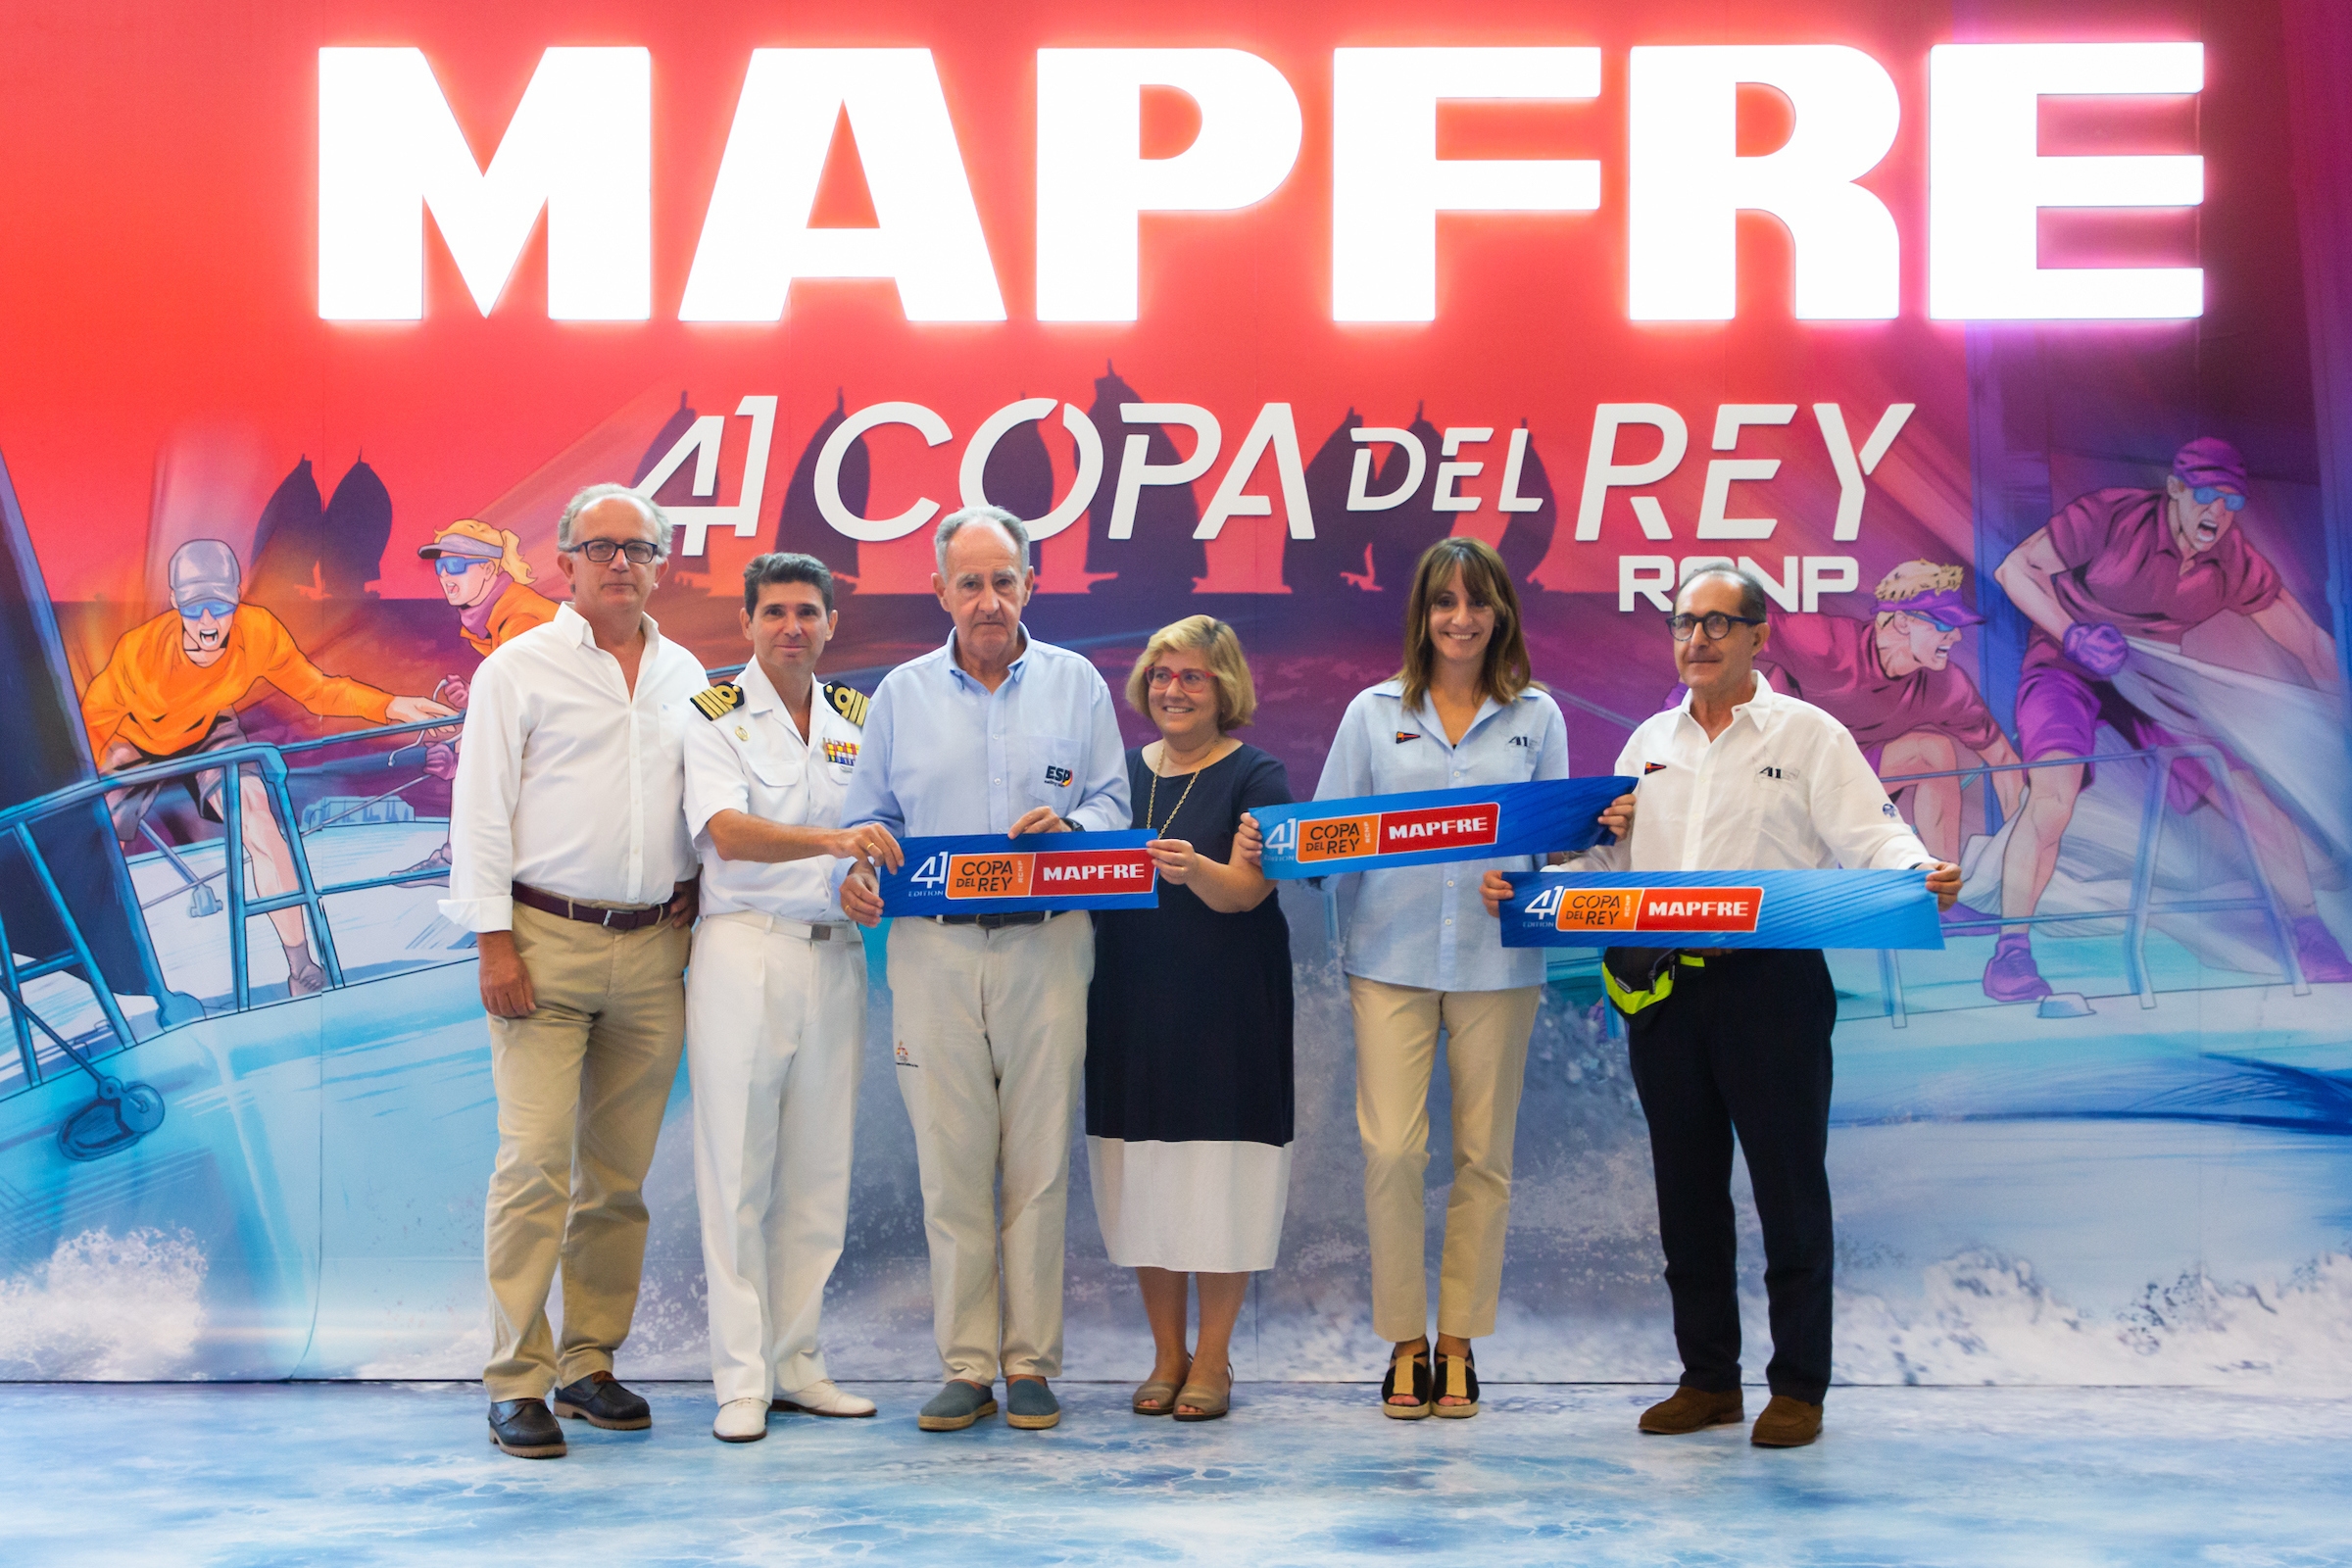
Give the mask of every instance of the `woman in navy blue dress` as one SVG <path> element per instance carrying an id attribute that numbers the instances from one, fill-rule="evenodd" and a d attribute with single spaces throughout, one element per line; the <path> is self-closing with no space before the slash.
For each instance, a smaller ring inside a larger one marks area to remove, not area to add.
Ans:
<path id="1" fill-rule="evenodd" d="M 1086 1075 L 1090 1174 L 1098 1215 L 1111 1260 L 1136 1270 L 1155 1342 L 1155 1365 L 1132 1402 L 1137 1413 L 1206 1421 L 1227 1412 L 1232 1379 L 1227 1348 L 1251 1272 L 1275 1263 L 1287 1196 L 1293 1130 L 1293 997 L 1287 923 L 1259 865 L 1260 836 L 1250 810 L 1291 801 L 1284 765 L 1226 732 L 1250 719 L 1256 702 L 1249 670 L 1233 629 L 1206 616 L 1191 616 L 1154 634 L 1127 683 L 1129 703 L 1152 718 L 1161 738 L 1127 755 L 1136 827 L 1150 829 L 1161 888 L 1156 909 L 1098 911 Z M 1199 1342 L 1186 1350 L 1187 1275 L 1199 1278 Z"/>

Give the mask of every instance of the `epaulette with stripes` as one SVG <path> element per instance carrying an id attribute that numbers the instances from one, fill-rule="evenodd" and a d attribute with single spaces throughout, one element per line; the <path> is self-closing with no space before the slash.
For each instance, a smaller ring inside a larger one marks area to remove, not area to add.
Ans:
<path id="1" fill-rule="evenodd" d="M 865 720 L 870 700 L 866 694 L 847 685 L 831 681 L 824 681 L 823 690 L 829 706 L 841 716 L 852 724 L 861 728 Z"/>
<path id="2" fill-rule="evenodd" d="M 744 692 L 740 685 L 722 681 L 692 697 L 692 704 L 710 720 L 717 721 L 744 702 Z"/>

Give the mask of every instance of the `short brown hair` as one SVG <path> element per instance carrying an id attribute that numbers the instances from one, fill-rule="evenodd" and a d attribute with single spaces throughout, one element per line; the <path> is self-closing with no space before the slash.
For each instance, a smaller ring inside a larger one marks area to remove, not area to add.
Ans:
<path id="1" fill-rule="evenodd" d="M 1470 598 L 1496 610 L 1496 623 L 1487 649 L 1481 674 L 1482 692 L 1498 703 L 1509 703 L 1536 684 L 1525 641 L 1520 604 L 1506 565 L 1494 548 L 1472 536 L 1453 536 L 1439 540 L 1424 553 L 1417 566 L 1405 612 L 1403 664 L 1398 674 L 1405 710 L 1415 710 L 1427 695 L 1434 671 L 1435 653 L 1429 631 L 1431 601 L 1458 570 Z"/>
<path id="2" fill-rule="evenodd" d="M 1257 703 L 1252 676 L 1237 634 L 1229 624 L 1204 614 L 1196 614 L 1171 623 L 1152 634 L 1135 664 L 1124 689 L 1127 700 L 1134 710 L 1149 716 L 1149 673 L 1163 653 L 1178 650 L 1201 655 L 1214 675 L 1218 693 L 1217 721 L 1220 732 L 1251 723 Z"/>

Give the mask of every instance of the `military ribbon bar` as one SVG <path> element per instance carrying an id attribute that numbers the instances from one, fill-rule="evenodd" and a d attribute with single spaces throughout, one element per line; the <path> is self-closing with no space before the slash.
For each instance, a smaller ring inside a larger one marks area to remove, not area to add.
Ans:
<path id="1" fill-rule="evenodd" d="M 1304 803 L 1252 810 L 1264 834 L 1263 873 L 1271 879 L 1298 879 L 1382 868 L 1584 850 L 1603 840 L 1597 813 L 1611 801 L 1636 787 L 1632 777 L 1608 775 Z"/>
<path id="2" fill-rule="evenodd" d="M 1508 873 L 1514 896 L 1502 907 L 1503 947 L 1553 947 L 1942 949 L 1944 944 L 1935 897 L 1927 891 L 1925 870 L 1745 870 L 1600 873 Z"/>
<path id="3" fill-rule="evenodd" d="M 1154 907 L 1157 903 L 1155 867 L 1143 846 L 1154 836 L 1146 830 L 1031 834 L 1015 838 L 995 834 L 906 839 L 902 870 L 882 875 L 880 887 L 887 915 L 912 917 L 1044 910 Z"/>

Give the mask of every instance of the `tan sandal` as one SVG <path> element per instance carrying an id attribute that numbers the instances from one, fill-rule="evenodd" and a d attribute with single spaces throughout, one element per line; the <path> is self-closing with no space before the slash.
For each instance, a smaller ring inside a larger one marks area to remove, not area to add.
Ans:
<path id="1" fill-rule="evenodd" d="M 1384 1415 L 1400 1420 L 1426 1419 L 1432 1412 L 1432 1385 L 1429 1351 L 1426 1348 L 1420 1350 L 1397 1350 L 1381 1391 L 1381 1407 Z M 1394 1403 L 1393 1396 L 1399 1394 L 1408 1395 L 1418 1402 L 1411 1404 Z"/>
<path id="2" fill-rule="evenodd" d="M 1188 1382 L 1178 1395 L 1172 1412 L 1174 1421 L 1187 1423 L 1212 1420 L 1225 1416 L 1229 1411 L 1233 1375 L 1228 1365 L 1222 1391 L 1205 1384 Z"/>
<path id="3" fill-rule="evenodd" d="M 1436 1351 L 1437 1383 L 1430 1413 L 1443 1418 L 1466 1418 L 1478 1415 L 1480 1408 L 1480 1391 L 1475 1369 L 1474 1354 L 1455 1355 L 1447 1352 Z M 1450 1404 L 1444 1401 L 1448 1397 L 1464 1401 Z"/>
<path id="4" fill-rule="evenodd" d="M 1131 1403 L 1133 1413 L 1145 1416 L 1165 1416 L 1173 1412 L 1178 1396 L 1179 1386 L 1190 1374 L 1190 1364 L 1188 1360 L 1186 1373 L 1174 1381 L 1150 1381 L 1136 1388 Z"/>

